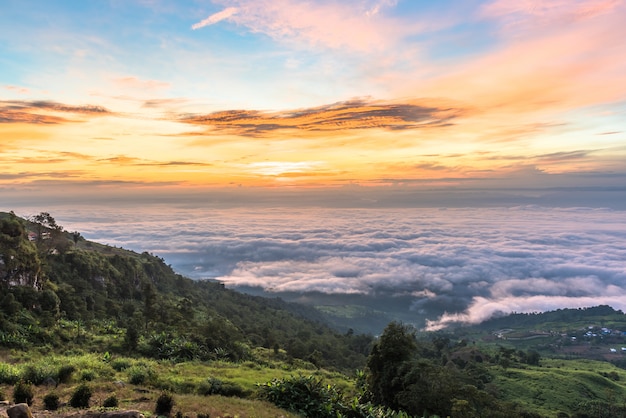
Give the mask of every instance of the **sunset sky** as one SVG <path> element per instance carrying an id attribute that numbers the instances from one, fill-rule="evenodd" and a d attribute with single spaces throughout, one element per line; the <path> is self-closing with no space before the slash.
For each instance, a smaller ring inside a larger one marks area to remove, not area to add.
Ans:
<path id="1" fill-rule="evenodd" d="M 196 0 L 192 1 L 150 0 L 2 0 L 0 15 L 0 190 L 6 202 L 54 195 L 66 198 L 159 196 L 210 195 L 257 196 L 296 192 L 321 197 L 355 193 L 361 201 L 386 199 L 410 204 L 437 192 L 489 191 L 533 198 L 544 193 L 590 193 L 601 191 L 609 204 L 624 198 L 626 181 L 626 0 L 442 0 L 438 1 L 406 0 Z"/>

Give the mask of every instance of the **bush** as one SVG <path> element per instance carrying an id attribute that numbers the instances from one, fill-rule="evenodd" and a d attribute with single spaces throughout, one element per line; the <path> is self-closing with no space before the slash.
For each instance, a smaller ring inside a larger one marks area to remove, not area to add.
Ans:
<path id="1" fill-rule="evenodd" d="M 24 368 L 21 376 L 21 380 L 31 383 L 35 385 L 40 385 L 49 380 L 54 380 L 55 382 L 58 375 L 57 371 L 47 367 L 33 365 L 29 365 Z"/>
<path id="2" fill-rule="evenodd" d="M 22 403 L 26 403 L 30 406 L 32 405 L 34 396 L 34 390 L 31 383 L 24 383 L 23 381 L 19 381 L 14 387 L 13 396 L 13 400 L 15 404 Z"/>
<path id="3" fill-rule="evenodd" d="M 59 407 L 60 406 L 59 401 L 59 397 L 58 395 L 53 393 L 48 393 L 50 394 L 45 395 L 43 399 L 44 405 L 46 410 L 52 411 L 56 411 Z"/>
<path id="4" fill-rule="evenodd" d="M 130 360 L 121 358 L 123 359 L 116 359 L 111 362 L 111 366 L 115 371 L 120 372 L 125 370 L 131 367 L 131 363 Z"/>
<path id="5" fill-rule="evenodd" d="M 91 389 L 85 384 L 81 384 L 73 393 L 69 403 L 71 407 L 78 408 L 88 408 L 90 399 L 92 395 Z"/>
<path id="6" fill-rule="evenodd" d="M 216 378 L 210 377 L 207 381 L 200 384 L 198 389 L 198 393 L 205 396 L 212 395 L 220 395 L 228 397 L 239 397 L 243 398 L 247 395 L 246 391 L 240 386 L 235 383 L 231 382 L 226 382 Z"/>
<path id="7" fill-rule="evenodd" d="M 5 394 L 3 390 L 0 387 L 0 401 L 6 401 L 7 399 Z"/>
<path id="8" fill-rule="evenodd" d="M 20 379 L 19 369 L 13 365 L 4 363 L 0 363 L 0 384 L 4 384 L 13 385 L 17 383 Z"/>
<path id="9" fill-rule="evenodd" d="M 162 392 L 158 398 L 156 402 L 155 413 L 158 415 L 163 415 L 168 416 L 173 408 L 174 404 L 174 400 L 172 395 L 166 392 Z"/>
<path id="10" fill-rule="evenodd" d="M 312 376 L 306 377 L 300 376 L 287 379 L 275 379 L 265 384 L 260 386 L 261 396 L 277 406 L 289 410 L 305 417 L 328 418 L 334 418 L 343 413 L 347 409 L 342 404 L 343 397 L 339 391 L 333 386 L 324 384 L 321 379 L 317 379 Z"/>
<path id="11" fill-rule="evenodd" d="M 154 372 L 150 366 L 141 364 L 133 366 L 127 370 L 127 375 L 128 373 L 130 383 L 136 385 L 141 385 L 145 383 L 154 376 Z"/>
<path id="12" fill-rule="evenodd" d="M 69 383 L 72 377 L 72 375 L 76 369 L 75 366 L 71 365 L 64 365 L 59 368 L 57 375 L 59 382 L 65 384 Z"/>
<path id="13" fill-rule="evenodd" d="M 115 395 L 111 395 L 111 396 L 105 399 L 102 406 L 106 408 L 117 408 L 119 404 L 117 397 Z"/>
<path id="14" fill-rule="evenodd" d="M 85 370 L 81 372 L 81 376 L 80 380 L 83 381 L 93 381 L 96 376 L 95 372 L 92 370 Z"/>

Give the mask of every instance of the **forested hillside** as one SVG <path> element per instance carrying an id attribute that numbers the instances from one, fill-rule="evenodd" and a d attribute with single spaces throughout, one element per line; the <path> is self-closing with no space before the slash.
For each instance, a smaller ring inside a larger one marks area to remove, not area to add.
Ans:
<path id="1" fill-rule="evenodd" d="M 87 333 L 81 333 L 81 328 L 104 327 L 113 332 L 123 332 L 123 337 L 99 349 L 114 352 L 137 352 L 153 358 L 206 359 L 222 357 L 234 360 L 244 359 L 250 355 L 250 349 L 257 346 L 286 351 L 291 358 L 308 360 L 320 366 L 351 370 L 364 366 L 372 337 L 340 334 L 323 324 L 316 310 L 300 305 L 237 293 L 216 282 L 191 280 L 174 273 L 162 258 L 146 253 L 140 254 L 87 241 L 77 232 L 65 232 L 48 213 L 42 213 L 27 221 L 12 214 L 3 214 L 0 225 L 0 286 L 2 290 L 0 305 L 0 345 L 11 347 L 25 347 L 33 345 L 67 346 L 73 344 L 103 344 L 98 341 L 83 341 Z"/>

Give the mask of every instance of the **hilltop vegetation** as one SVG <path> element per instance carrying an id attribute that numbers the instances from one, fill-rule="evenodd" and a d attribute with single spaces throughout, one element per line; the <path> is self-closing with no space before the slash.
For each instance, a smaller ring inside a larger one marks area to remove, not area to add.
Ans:
<path id="1" fill-rule="evenodd" d="M 147 253 L 140 254 L 87 241 L 77 232 L 67 232 L 46 212 L 26 221 L 12 214 L 0 214 L 0 399 L 30 394 L 36 408 L 54 406 L 71 411 L 74 400 L 83 399 L 88 407 L 134 408 L 150 416 L 161 407 L 178 417 L 252 416 L 263 417 L 282 416 L 378 418 L 395 417 L 451 416 L 455 418 L 492 417 L 626 417 L 626 373 L 623 369 L 625 354 L 608 350 L 626 343 L 618 330 L 626 328 L 625 314 L 606 306 L 532 314 L 516 314 L 450 332 L 422 333 L 404 323 L 390 322 L 380 337 L 337 332 L 325 324 L 320 312 L 310 307 L 233 292 L 217 282 L 191 280 L 175 273 L 161 258 Z M 595 350 L 605 355 L 590 356 Z"/>

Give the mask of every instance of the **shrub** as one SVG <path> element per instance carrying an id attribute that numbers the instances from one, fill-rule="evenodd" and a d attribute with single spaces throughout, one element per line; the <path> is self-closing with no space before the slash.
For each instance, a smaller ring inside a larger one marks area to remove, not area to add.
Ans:
<path id="1" fill-rule="evenodd" d="M 3 390 L 0 387 L 0 401 L 6 401 L 7 399 L 5 394 Z"/>
<path id="2" fill-rule="evenodd" d="M 102 406 L 106 408 L 117 408 L 119 404 L 117 397 L 115 395 L 111 395 L 111 396 L 105 399 Z"/>
<path id="3" fill-rule="evenodd" d="M 96 375 L 94 371 L 92 370 L 85 370 L 81 372 L 81 376 L 80 380 L 83 381 L 93 381 Z"/>
<path id="4" fill-rule="evenodd" d="M 130 360 L 121 358 L 123 359 L 116 359 L 111 362 L 111 366 L 115 371 L 120 372 L 125 370 L 131 367 L 131 363 Z"/>
<path id="5" fill-rule="evenodd" d="M 158 415 L 169 415 L 174 405 L 174 400 L 172 395 L 166 392 L 162 392 L 158 398 L 156 402 L 155 413 Z"/>
<path id="6" fill-rule="evenodd" d="M 15 404 L 20 403 L 27 403 L 29 406 L 33 404 L 34 392 L 32 385 L 29 383 L 24 383 L 23 381 L 19 381 L 14 387 L 13 396 L 13 400 Z"/>
<path id="7" fill-rule="evenodd" d="M 342 413 L 345 409 L 341 402 L 343 398 L 340 392 L 333 386 L 324 384 L 321 379 L 317 379 L 312 376 L 306 377 L 300 376 L 287 379 L 275 379 L 265 384 L 260 386 L 261 396 L 277 406 L 307 417 L 334 418 Z"/>
<path id="8" fill-rule="evenodd" d="M 4 384 L 13 385 L 17 383 L 20 379 L 19 369 L 13 365 L 4 363 L 0 363 L 0 384 Z"/>
<path id="9" fill-rule="evenodd" d="M 59 383 L 63 383 L 65 384 L 70 382 L 72 375 L 76 369 L 75 366 L 71 365 L 64 365 L 59 368 L 59 369 L 57 373 L 57 378 L 58 376 Z"/>
<path id="10" fill-rule="evenodd" d="M 43 399 L 44 405 L 46 410 L 52 411 L 56 411 L 59 407 L 59 397 L 58 395 L 53 393 L 48 393 L 50 394 L 45 395 Z"/>
<path id="11" fill-rule="evenodd" d="M 226 381 L 226 382 L 216 378 L 210 377 L 207 381 L 200 384 L 198 388 L 198 393 L 205 396 L 212 395 L 220 395 L 228 397 L 245 397 L 247 394 L 245 390 L 240 386 L 235 383 Z"/>
<path id="12" fill-rule="evenodd" d="M 129 383 L 137 385 L 141 385 L 143 384 L 154 376 L 154 372 L 150 366 L 141 364 L 133 366 L 127 370 L 129 378 Z"/>
<path id="13" fill-rule="evenodd" d="M 73 393 L 69 403 L 71 407 L 78 408 L 88 408 L 90 399 L 92 395 L 92 391 L 91 391 L 90 387 L 85 384 L 81 384 Z"/>
<path id="14" fill-rule="evenodd" d="M 55 380 L 55 382 L 58 375 L 57 371 L 52 369 L 48 367 L 32 365 L 28 365 L 22 370 L 21 380 L 31 383 L 35 385 L 40 385 L 49 380 Z"/>

